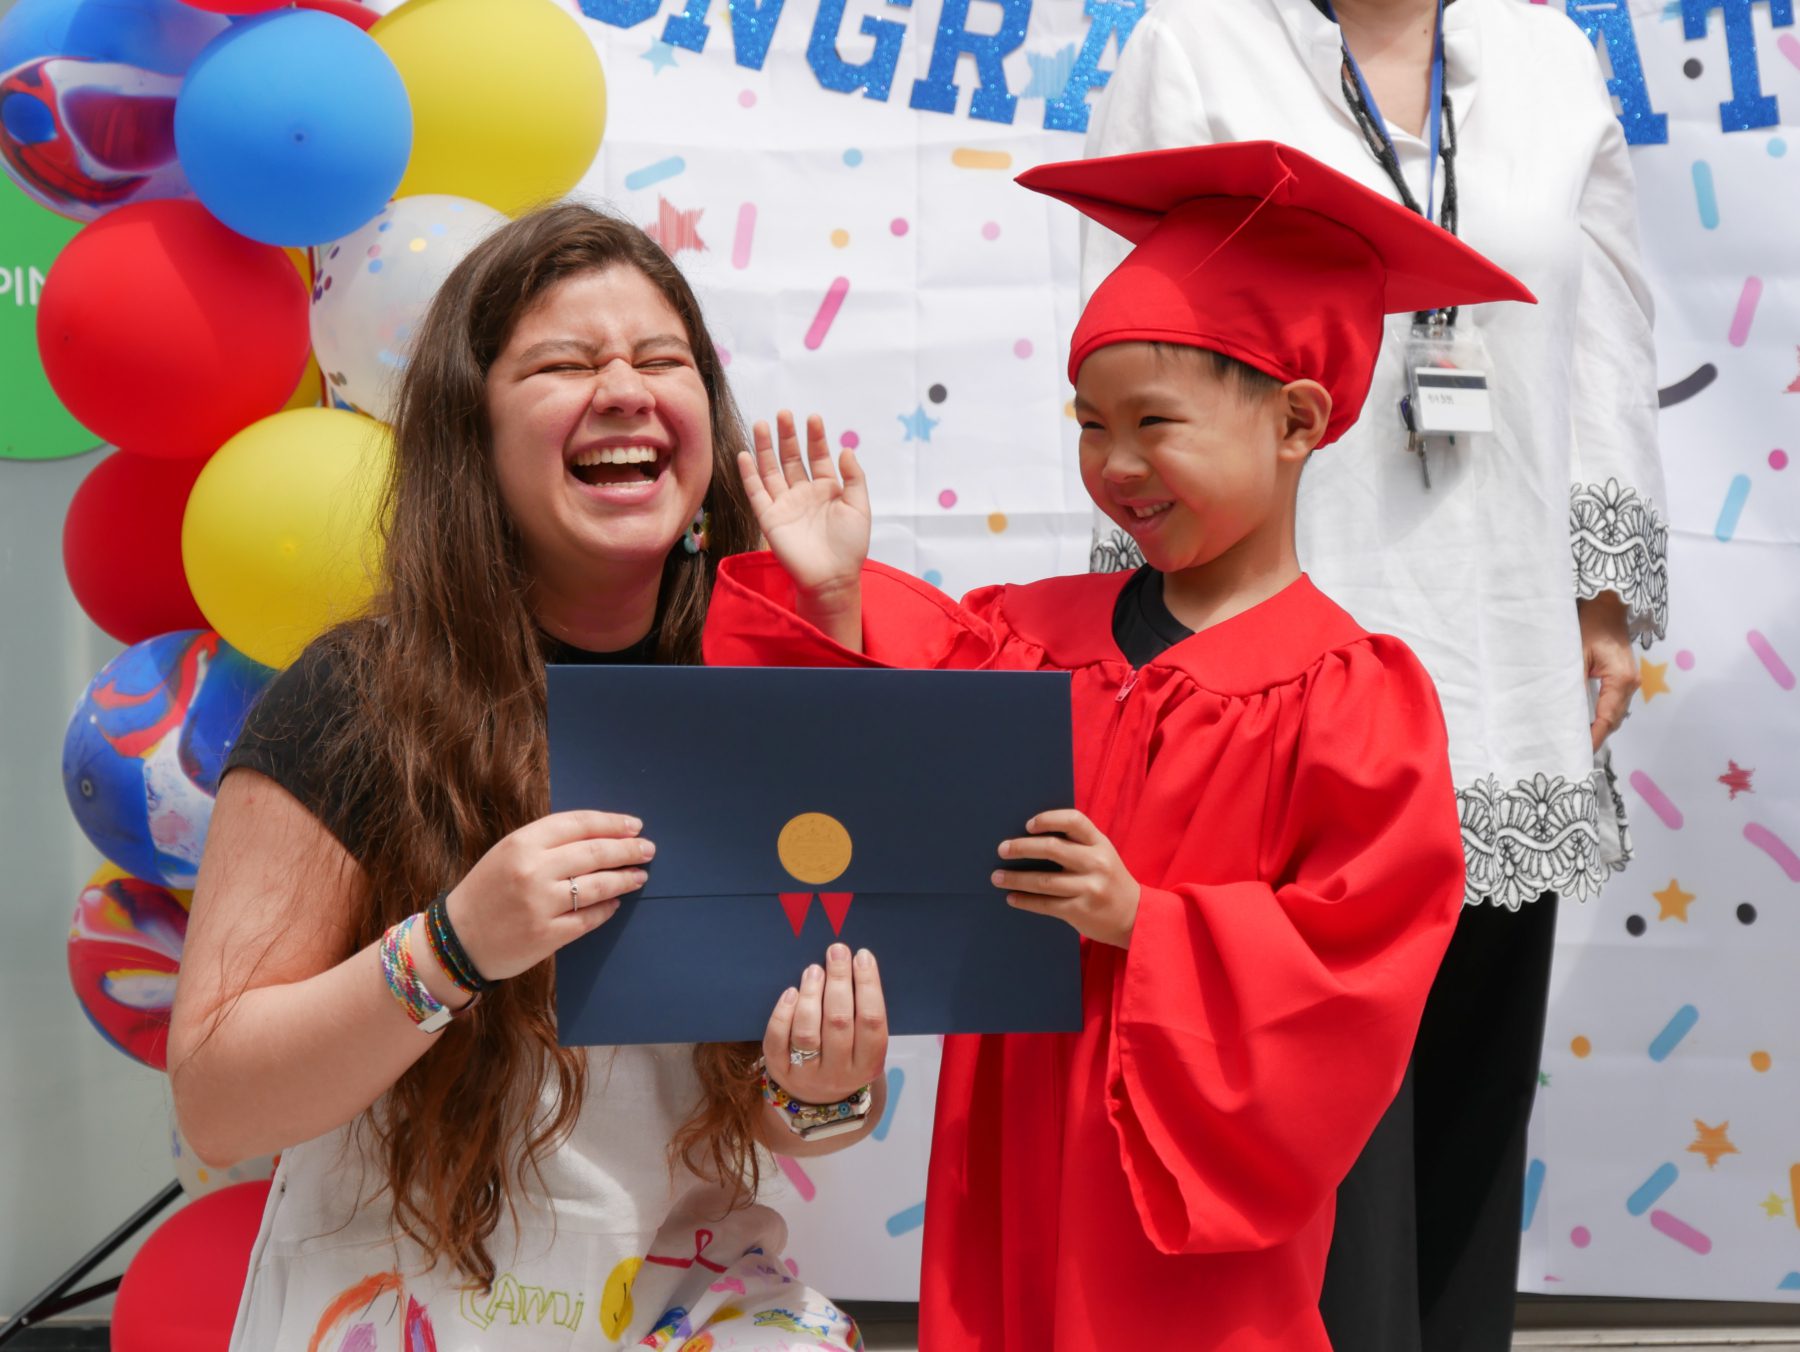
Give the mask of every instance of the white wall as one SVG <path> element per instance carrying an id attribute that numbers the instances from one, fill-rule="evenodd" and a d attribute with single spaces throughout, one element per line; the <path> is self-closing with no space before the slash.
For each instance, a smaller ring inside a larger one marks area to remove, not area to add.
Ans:
<path id="1" fill-rule="evenodd" d="M 95 457 L 69 461 L 43 463 L 0 461 L 0 1034 L 0 1318 L 8 1317 L 172 1179 L 166 1079 L 111 1048 L 90 1028 L 77 1003 L 66 971 L 66 939 L 77 893 L 101 861 L 70 815 L 60 782 L 62 733 L 74 701 L 118 646 L 91 625 L 70 596 L 61 566 L 60 533 L 69 500 Z M 100 1274 L 121 1270 L 117 1257 Z"/>

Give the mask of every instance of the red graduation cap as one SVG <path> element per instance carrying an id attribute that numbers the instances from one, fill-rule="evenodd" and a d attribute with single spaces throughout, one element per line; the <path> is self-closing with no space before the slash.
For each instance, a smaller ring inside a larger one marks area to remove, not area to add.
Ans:
<path id="1" fill-rule="evenodd" d="M 1366 398 L 1382 337 L 1384 315 L 1500 300 L 1536 301 L 1523 285 L 1438 225 L 1283 143 L 1258 140 L 1155 151 L 1043 165 L 1018 176 L 1019 184 L 1067 203 L 1138 246 L 1095 291 L 1073 333 L 1068 372 L 1072 383 L 1084 359 L 1099 347 L 1124 341 L 1156 341 L 1213 349 L 1283 381 L 1315 379 L 1330 391 L 1334 408 L 1322 444 L 1332 442 L 1354 423 Z"/>

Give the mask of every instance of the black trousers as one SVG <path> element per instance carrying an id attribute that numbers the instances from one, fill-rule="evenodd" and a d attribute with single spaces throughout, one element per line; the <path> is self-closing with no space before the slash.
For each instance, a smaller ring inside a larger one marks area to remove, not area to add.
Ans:
<path id="1" fill-rule="evenodd" d="M 1507 1352 L 1511 1345 L 1522 1214 L 1527 1127 L 1538 1080 L 1555 924 L 1556 896 L 1549 894 L 1515 913 L 1491 906 L 1465 907 L 1427 1002 L 1415 1051 L 1402 1088 L 1339 1190 L 1336 1225 L 1321 1298 L 1321 1312 L 1335 1352 Z"/>

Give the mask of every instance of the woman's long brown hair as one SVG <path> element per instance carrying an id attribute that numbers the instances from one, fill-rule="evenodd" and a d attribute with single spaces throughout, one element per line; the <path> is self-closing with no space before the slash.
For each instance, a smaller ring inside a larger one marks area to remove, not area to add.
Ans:
<path id="1" fill-rule="evenodd" d="M 680 316 L 710 402 L 714 473 L 704 502 L 710 515 L 710 551 L 694 556 L 676 542 L 664 566 L 657 607 L 658 661 L 695 664 L 717 558 L 756 546 L 757 532 L 734 462 L 748 440 L 695 297 L 670 258 L 637 227 L 583 206 L 547 207 L 505 226 L 478 246 L 448 277 L 417 332 L 399 400 L 393 469 L 386 491 L 383 584 L 371 611 L 320 638 L 355 697 L 318 747 L 323 782 L 342 787 L 343 801 L 369 804 L 358 861 L 364 875 L 347 956 L 454 884 L 501 838 L 549 811 L 543 639 L 531 608 L 521 541 L 499 494 L 486 412 L 486 376 L 520 317 L 559 281 L 588 271 L 628 265 L 650 279 Z M 557 1045 L 551 962 L 502 983 L 449 1029 L 360 1122 L 384 1170 L 398 1226 L 434 1260 L 444 1260 L 484 1286 L 496 1275 L 489 1241 L 545 1158 L 573 1129 L 586 1087 L 584 1052 Z M 759 1105 L 753 1044 L 705 1044 L 694 1053 L 703 1099 L 671 1143 L 671 1160 L 724 1183 L 737 1206 L 753 1198 L 760 1177 L 752 1127 Z"/>

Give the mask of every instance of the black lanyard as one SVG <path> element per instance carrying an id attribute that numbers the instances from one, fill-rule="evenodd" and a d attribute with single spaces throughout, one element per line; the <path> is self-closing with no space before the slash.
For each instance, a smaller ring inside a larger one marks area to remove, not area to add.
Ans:
<path id="1" fill-rule="evenodd" d="M 1403 205 L 1417 214 L 1427 214 L 1405 180 L 1393 142 L 1364 89 L 1354 61 L 1346 46 L 1340 72 L 1341 88 L 1367 146 L 1396 189 Z M 1444 170 L 1443 194 L 1439 210 L 1439 225 L 1453 235 L 1458 233 L 1459 212 L 1456 171 L 1457 134 L 1454 113 L 1446 80 L 1440 93 L 1441 139 L 1440 152 Z M 1422 325 L 1454 325 L 1458 314 L 1457 306 L 1446 309 L 1416 312 L 1415 322 Z M 1312 0 L 1316 8 L 1336 22 L 1328 0 Z M 1442 44 L 1441 22 L 1433 44 Z M 1434 66 L 1439 58 L 1434 51 Z"/>

